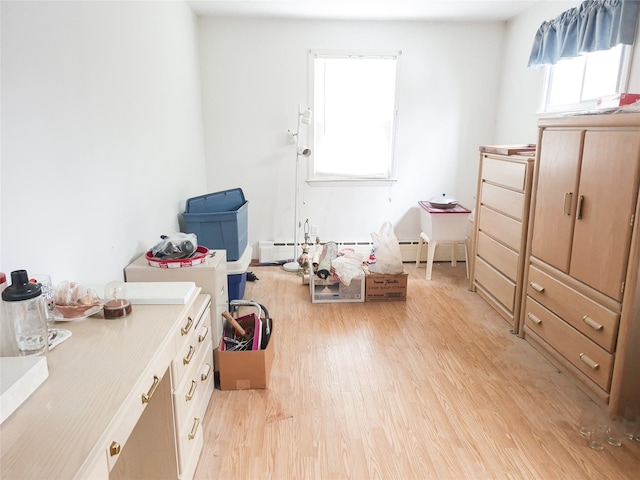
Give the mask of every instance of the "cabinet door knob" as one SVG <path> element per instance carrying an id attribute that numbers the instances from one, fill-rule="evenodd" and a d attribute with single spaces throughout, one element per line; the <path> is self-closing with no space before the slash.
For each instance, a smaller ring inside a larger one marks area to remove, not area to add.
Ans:
<path id="1" fill-rule="evenodd" d="M 542 323 L 542 320 L 532 313 L 528 311 L 527 315 L 530 320 L 536 324 L 539 325 Z"/>
<path id="2" fill-rule="evenodd" d="M 593 370 L 597 370 L 599 368 L 599 364 L 594 361 L 587 356 L 586 354 L 580 352 L 579 356 L 580 360 L 588 366 Z"/>
<path id="3" fill-rule="evenodd" d="M 194 421 L 193 426 L 191 431 L 188 435 L 188 439 L 192 441 L 195 437 L 200 421 L 199 417 L 194 417 Z"/>
<path id="4" fill-rule="evenodd" d="M 563 214 L 567 216 L 571 215 L 571 208 L 572 192 L 565 192 L 564 196 L 563 209 Z"/>
<path id="5" fill-rule="evenodd" d="M 535 282 L 530 282 L 530 286 L 535 290 L 540 293 L 544 291 L 544 287 L 539 284 Z"/>
<path id="6" fill-rule="evenodd" d="M 185 396 L 185 400 L 188 401 L 192 400 L 192 399 L 195 394 L 195 393 L 197 386 L 197 382 L 194 380 L 192 380 L 192 383 L 189 392 Z"/>
<path id="7" fill-rule="evenodd" d="M 201 331 L 200 335 L 198 336 L 198 340 L 200 343 L 203 342 L 206 338 L 208 334 L 209 329 L 205 325 Z"/>
<path id="8" fill-rule="evenodd" d="M 202 373 L 201 374 L 201 381 L 206 381 L 211 373 L 212 367 L 210 364 L 206 364 L 206 372 Z"/>
<path id="9" fill-rule="evenodd" d="M 582 214 L 583 206 L 585 198 L 584 195 L 579 195 L 578 200 L 577 211 L 576 215 L 576 219 L 582 219 Z"/>
<path id="10" fill-rule="evenodd" d="M 183 336 L 187 334 L 190 330 L 193 324 L 193 320 L 189 315 L 185 326 L 181 328 L 181 335 Z"/>
<path id="11" fill-rule="evenodd" d="M 118 442 L 114 441 L 113 440 L 109 448 L 110 457 L 111 456 L 115 456 L 120 454 L 121 450 L 121 446 Z"/>
<path id="12" fill-rule="evenodd" d="M 194 347 L 190 345 L 189 347 L 189 351 L 186 357 L 183 358 L 183 363 L 184 365 L 188 365 L 192 359 L 194 355 L 195 351 L 195 349 Z"/>
<path id="13" fill-rule="evenodd" d="M 597 331 L 602 331 L 604 326 L 600 324 L 593 319 L 586 315 L 581 319 L 586 323 L 586 324 L 592 328 Z"/>
<path id="14" fill-rule="evenodd" d="M 159 384 L 160 380 L 158 376 L 154 374 L 154 379 L 152 385 L 147 393 L 142 395 L 142 404 L 149 403 L 149 402 L 153 396 Z"/>

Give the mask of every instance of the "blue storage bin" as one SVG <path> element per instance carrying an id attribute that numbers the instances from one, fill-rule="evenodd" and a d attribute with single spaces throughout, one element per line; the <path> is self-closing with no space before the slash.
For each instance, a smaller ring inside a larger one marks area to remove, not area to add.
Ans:
<path id="1" fill-rule="evenodd" d="M 241 188 L 237 188 L 218 192 L 216 192 L 188 199 L 186 203 L 186 213 L 215 213 L 235 211 L 241 208 L 246 202 L 243 192 Z"/>
<path id="2" fill-rule="evenodd" d="M 227 259 L 233 261 L 238 260 L 247 246 L 248 240 L 248 204 L 240 188 L 190 198 L 187 202 L 186 209 L 182 216 L 184 223 L 183 232 L 196 234 L 199 244 L 212 249 L 224 249 L 227 253 Z"/>

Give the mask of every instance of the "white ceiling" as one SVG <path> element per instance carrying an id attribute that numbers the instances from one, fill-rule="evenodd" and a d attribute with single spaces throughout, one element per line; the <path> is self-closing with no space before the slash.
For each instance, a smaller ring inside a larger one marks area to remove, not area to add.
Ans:
<path id="1" fill-rule="evenodd" d="M 186 0 L 192 9 L 199 15 L 287 18 L 364 20 L 446 20 L 453 21 L 484 20 L 507 20 L 526 10 L 538 2 L 554 0 L 423 0 L 245 0 Z"/>

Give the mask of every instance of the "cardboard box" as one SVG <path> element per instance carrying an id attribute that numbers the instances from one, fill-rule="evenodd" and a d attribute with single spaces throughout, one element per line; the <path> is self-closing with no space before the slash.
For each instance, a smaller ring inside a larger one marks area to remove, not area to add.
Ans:
<path id="1" fill-rule="evenodd" d="M 392 275 L 390 274 L 374 274 L 366 275 L 366 302 L 378 302 L 401 301 L 406 301 L 407 292 L 408 274 L 404 273 Z"/>
<path id="2" fill-rule="evenodd" d="M 334 280 L 329 280 L 326 282 L 315 275 L 309 275 L 310 294 L 312 303 L 329 303 L 352 302 L 364 302 L 365 294 L 365 285 L 364 276 L 353 278 L 348 287 Z"/>
<path id="3" fill-rule="evenodd" d="M 273 328 L 273 319 L 270 319 L 271 332 L 266 348 L 262 350 L 240 351 L 223 351 L 221 348 L 218 352 L 220 385 L 220 390 L 230 390 L 259 389 L 268 388 L 274 353 Z M 266 325 L 263 320 L 263 338 L 265 338 L 266 332 Z M 246 329 L 250 326 L 241 320 L 239 323 Z"/>

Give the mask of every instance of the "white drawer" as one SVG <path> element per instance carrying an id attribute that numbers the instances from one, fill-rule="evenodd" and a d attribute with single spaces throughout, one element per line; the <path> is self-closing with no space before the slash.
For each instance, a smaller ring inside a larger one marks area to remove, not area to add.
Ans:
<path id="1" fill-rule="evenodd" d="M 202 367 L 212 355 L 212 345 L 210 340 L 201 346 L 198 350 L 197 356 L 193 359 L 193 363 L 178 386 L 174 389 L 173 400 L 175 410 L 176 424 L 179 430 L 182 423 L 187 419 L 189 415 L 199 410 L 201 399 L 205 394 L 201 378 Z"/>
<path id="2" fill-rule="evenodd" d="M 179 475 L 177 476 L 182 480 L 192 479 L 203 446 L 202 418 L 195 415 L 189 418 L 178 432 L 177 441 L 177 450 Z"/>
<path id="3" fill-rule="evenodd" d="M 198 378 L 200 382 L 199 388 L 201 392 L 200 404 L 197 408 L 197 412 L 205 425 L 207 421 L 205 414 L 206 412 L 215 388 L 214 362 L 212 345 L 206 349 L 203 361 L 199 368 L 199 373 Z"/>
<path id="4" fill-rule="evenodd" d="M 172 371 L 172 383 L 174 387 L 180 383 L 186 371 L 192 363 L 198 352 L 199 347 L 202 343 L 198 338 L 206 332 L 210 336 L 210 317 L 208 301 L 206 305 L 202 304 L 198 305 L 206 310 L 196 309 L 196 315 L 191 314 L 183 321 L 177 335 L 179 335 L 176 348 L 176 356 L 171 365 Z"/>

